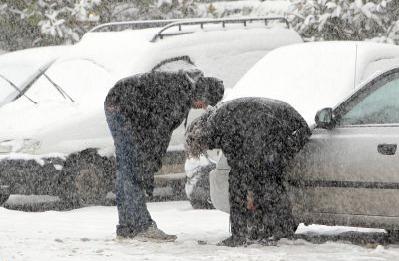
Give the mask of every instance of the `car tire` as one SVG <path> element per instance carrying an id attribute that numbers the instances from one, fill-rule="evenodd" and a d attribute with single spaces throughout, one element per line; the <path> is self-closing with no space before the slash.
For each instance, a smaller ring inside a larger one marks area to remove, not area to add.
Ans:
<path id="1" fill-rule="evenodd" d="M 214 209 L 214 207 L 210 201 L 210 198 L 209 201 L 194 199 L 190 199 L 190 203 L 193 208 L 196 209 Z"/>
<path id="2" fill-rule="evenodd" d="M 397 229 L 393 229 L 391 230 L 386 230 L 387 232 L 387 239 L 390 244 L 397 244 L 399 241 L 399 230 Z"/>
<path id="3" fill-rule="evenodd" d="M 107 193 L 113 190 L 114 179 L 112 173 L 116 173 L 107 165 L 107 159 L 98 155 L 96 150 L 92 149 L 88 149 L 78 153 L 70 155 L 66 161 L 59 179 L 59 196 L 64 203 L 70 207 L 75 207 L 95 205 L 102 205 L 107 204 Z"/>
<path id="4" fill-rule="evenodd" d="M 9 188 L 9 186 L 5 186 L 3 185 L 1 186 L 0 187 L 0 206 L 4 204 L 8 199 L 10 195 Z"/>

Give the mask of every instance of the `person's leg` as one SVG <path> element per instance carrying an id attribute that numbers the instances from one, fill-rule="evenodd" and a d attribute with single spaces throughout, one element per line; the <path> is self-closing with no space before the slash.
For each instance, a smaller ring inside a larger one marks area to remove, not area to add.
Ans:
<path id="1" fill-rule="evenodd" d="M 243 174 L 239 171 L 233 168 L 229 171 L 229 191 L 230 213 L 230 219 L 231 237 L 228 238 L 219 243 L 219 245 L 231 246 L 235 246 L 245 244 L 246 240 L 247 232 L 247 211 L 246 207 L 247 199 L 246 200 L 247 194 L 244 184 L 243 186 Z"/>
<path id="2" fill-rule="evenodd" d="M 291 204 L 284 186 L 281 180 L 283 171 L 283 167 L 278 164 L 266 164 L 266 169 L 260 172 L 260 177 L 258 178 L 260 186 L 257 192 L 257 201 L 259 201 L 260 209 L 259 214 L 263 222 L 264 231 L 262 237 L 267 238 L 272 237 L 277 239 L 284 237 L 290 237 L 295 233 L 296 227 L 296 223 L 293 217 L 292 212 Z"/>
<path id="3" fill-rule="evenodd" d="M 257 171 L 252 168 L 248 170 L 248 179 L 251 179 L 248 186 L 247 201 L 248 203 L 247 208 L 248 216 L 247 220 L 248 234 L 249 239 L 253 240 L 257 240 L 262 238 L 263 233 L 264 229 L 263 220 L 263 213 L 260 206 L 261 202 L 259 200 L 259 195 L 262 193 L 263 185 L 259 183 Z"/>
<path id="4" fill-rule="evenodd" d="M 119 224 L 117 227 L 117 234 L 121 235 L 132 236 L 148 228 L 153 222 L 145 204 L 145 195 L 142 186 L 140 166 L 137 166 L 138 149 L 132 137 L 132 131 L 128 123 L 129 120 L 119 113 L 106 110 L 106 118 L 114 140 L 115 148 L 117 172 L 116 185 L 116 200 L 119 218 Z"/>

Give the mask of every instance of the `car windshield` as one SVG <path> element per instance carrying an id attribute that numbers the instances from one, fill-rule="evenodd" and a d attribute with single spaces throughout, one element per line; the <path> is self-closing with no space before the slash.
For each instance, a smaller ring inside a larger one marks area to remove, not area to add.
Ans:
<path id="1" fill-rule="evenodd" d="M 18 95 L 18 91 L 14 88 L 12 86 L 9 82 L 4 79 L 0 77 L 0 105 L 9 100 L 9 98 L 15 96 L 13 95 Z"/>
<path id="2" fill-rule="evenodd" d="M 0 106 L 12 101 L 16 98 L 21 95 L 21 91 L 23 92 L 25 88 L 29 87 L 29 84 L 27 84 L 29 81 L 34 80 L 34 75 L 40 72 L 38 71 L 37 67 L 20 64 L 5 64 L 0 66 Z"/>
<path id="3" fill-rule="evenodd" d="M 69 60 L 61 61 L 52 65 L 26 92 L 26 95 L 39 103 L 43 101 L 53 100 L 67 100 L 73 102 L 73 101 L 92 100 L 96 97 L 100 97 L 95 101 L 102 101 L 112 84 L 110 74 L 101 65 L 94 62 L 94 61 L 83 59 L 73 59 Z"/>

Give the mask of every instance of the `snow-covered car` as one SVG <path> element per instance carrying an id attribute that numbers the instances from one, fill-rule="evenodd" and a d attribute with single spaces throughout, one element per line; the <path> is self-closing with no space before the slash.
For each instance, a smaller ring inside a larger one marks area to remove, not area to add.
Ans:
<path id="1" fill-rule="evenodd" d="M 0 184 L 10 186 L 11 193 L 20 194 L 48 194 L 59 195 L 66 200 L 89 204 L 104 202 L 107 192 L 114 190 L 114 148 L 103 110 L 103 102 L 108 91 L 119 79 L 136 74 L 148 72 L 156 65 L 166 59 L 185 55 L 189 56 L 206 75 L 222 79 L 228 91 L 249 68 L 271 50 L 284 45 L 301 42 L 300 35 L 286 27 L 285 19 L 280 18 L 190 20 L 172 21 L 164 27 L 160 27 L 165 21 L 116 23 L 99 27 L 84 35 L 80 42 L 64 51 L 57 59 L 44 69 L 38 69 L 38 76 L 18 95 L 0 107 L 0 158 Z M 184 180 L 184 127 L 180 126 L 173 135 L 161 173 L 180 173 L 180 180 Z M 103 32 L 103 29 L 128 26 L 151 27 L 143 29 Z M 193 110 L 189 116 L 189 121 L 201 112 Z M 159 175 L 159 183 L 172 175 Z M 7 59 L 12 53 L 0 56 L 0 65 L 3 58 Z"/>
<path id="2" fill-rule="evenodd" d="M 266 97 L 287 102 L 301 114 L 313 131 L 310 140 L 296 156 L 287 169 L 288 186 L 294 214 L 299 222 L 332 225 L 359 226 L 383 228 L 391 232 L 399 229 L 399 156 L 396 152 L 399 138 L 399 46 L 364 42 L 321 42 L 298 44 L 279 48 L 269 53 L 244 75 L 225 100 L 243 97 Z M 217 209 L 229 212 L 228 191 L 228 177 L 229 167 L 225 158 L 221 156 L 216 168 L 210 175 L 210 191 L 213 204 Z"/>

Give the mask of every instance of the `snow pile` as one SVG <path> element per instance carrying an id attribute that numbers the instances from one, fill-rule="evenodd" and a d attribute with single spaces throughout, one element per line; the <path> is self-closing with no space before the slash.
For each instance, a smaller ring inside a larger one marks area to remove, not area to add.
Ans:
<path id="1" fill-rule="evenodd" d="M 315 261 L 324 260 L 328 261 L 343 260 L 398 260 L 399 250 L 396 246 L 369 248 L 354 245 L 349 243 L 329 242 L 322 244 L 314 244 L 301 240 L 281 240 L 276 247 L 266 247 L 258 245 L 234 248 L 215 246 L 217 242 L 229 236 L 229 216 L 217 210 L 193 210 L 188 202 L 165 202 L 163 203 L 149 203 L 148 206 L 152 216 L 160 228 L 167 232 L 178 236 L 177 241 L 172 243 L 162 243 L 141 242 L 134 240 L 115 240 L 115 226 L 117 222 L 117 212 L 115 207 L 92 207 L 62 212 L 50 211 L 38 213 L 31 213 L 8 210 L 0 207 L 0 260 L 41 260 L 45 261 L 68 260 L 84 260 L 88 261 L 115 260 L 121 261 L 142 260 L 158 260 L 162 261 L 177 260 L 260 260 L 265 261 L 270 260 Z M 338 227 L 312 226 L 306 227 L 300 226 L 296 232 L 328 235 L 341 233 L 350 230 L 364 232 L 377 231 L 373 230 Z M 208 242 L 204 245 L 198 245 L 197 240 Z"/>
<path id="2" fill-rule="evenodd" d="M 13 160 L 35 160 L 39 165 L 43 166 L 47 162 L 43 159 L 50 158 L 59 158 L 64 160 L 66 159 L 66 155 L 59 153 L 51 153 L 47 154 L 35 155 L 23 153 L 13 153 L 15 152 L 3 155 L 0 155 L 0 160 L 12 159 Z M 62 167 L 63 166 L 57 165 L 56 169 L 61 171 Z"/>

